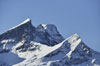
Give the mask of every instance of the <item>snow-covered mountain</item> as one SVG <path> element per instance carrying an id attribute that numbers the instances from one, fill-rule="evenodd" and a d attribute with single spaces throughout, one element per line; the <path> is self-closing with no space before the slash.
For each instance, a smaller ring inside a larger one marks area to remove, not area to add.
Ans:
<path id="1" fill-rule="evenodd" d="M 100 66 L 100 53 L 90 48 L 86 45 L 85 44 L 81 39 L 78 34 L 75 33 L 75 34 L 70 37 L 66 38 L 66 39 L 62 37 L 62 36 L 58 31 L 55 25 L 51 24 L 41 24 L 38 26 L 37 27 L 33 26 L 30 19 L 27 19 L 20 24 L 10 29 L 6 32 L 0 35 L 0 66 Z"/>

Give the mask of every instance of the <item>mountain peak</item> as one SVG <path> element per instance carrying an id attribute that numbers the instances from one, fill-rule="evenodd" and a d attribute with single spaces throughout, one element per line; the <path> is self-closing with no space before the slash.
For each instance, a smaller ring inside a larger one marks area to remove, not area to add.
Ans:
<path id="1" fill-rule="evenodd" d="M 25 24 L 28 24 L 33 25 L 31 24 L 31 20 L 32 19 L 28 18 L 27 19 L 23 21 L 23 22 L 16 26 L 10 29 L 11 30 L 16 28 Z"/>
<path id="2" fill-rule="evenodd" d="M 76 33 L 74 34 L 70 37 L 74 37 L 79 38 L 79 35 Z"/>
<path id="3" fill-rule="evenodd" d="M 50 44 L 48 45 L 53 46 L 57 44 L 58 43 L 59 43 L 65 39 L 60 35 L 60 34 L 57 29 L 55 25 L 51 24 L 39 24 L 41 25 L 37 26 L 37 29 L 36 27 L 38 37 L 42 39 L 43 40 L 44 39 L 48 41 L 44 41 L 45 43 L 46 44 Z M 43 42 L 42 40 L 41 42 Z M 40 37 L 40 35 L 41 35 L 41 36 Z M 39 40 L 39 42 L 40 42 L 40 41 Z"/>
<path id="4" fill-rule="evenodd" d="M 32 25 L 31 21 L 32 20 L 28 18 L 20 24 L 4 33 L 1 35 L 0 36 L 0 59 L 3 59 L 1 60 L 0 61 L 0 66 L 33 66 L 88 66 L 86 65 L 93 66 L 100 66 L 100 53 L 93 50 L 87 46 L 85 44 L 80 38 L 78 34 L 76 33 L 69 37 L 70 38 L 64 39 L 62 36 L 58 31 L 56 26 L 52 24 L 40 24 L 39 26 L 35 27 Z"/>
<path id="5" fill-rule="evenodd" d="M 46 29 L 50 29 L 51 28 L 56 29 L 56 26 L 52 24 L 41 24 L 37 27 L 44 29 L 45 30 Z"/>
<path id="6" fill-rule="evenodd" d="M 32 21 L 30 20 L 32 19 L 28 18 L 19 25 L 21 25 L 27 23 Z"/>
<path id="7" fill-rule="evenodd" d="M 0 35 L 1 37 L 2 35 L 2 39 L 4 39 L 7 38 L 5 39 L 11 38 L 20 37 L 24 34 L 27 33 L 31 33 L 35 31 L 35 27 L 32 25 L 31 20 L 32 19 L 27 18 L 27 19 L 18 25 L 10 29 L 4 33 Z"/>
<path id="8" fill-rule="evenodd" d="M 41 26 L 45 29 L 47 29 L 47 24 L 41 24 Z"/>
<path id="9" fill-rule="evenodd" d="M 81 38 L 79 36 L 76 32 L 75 34 L 74 34 L 68 38 L 67 39 L 69 43 L 71 43 Z"/>

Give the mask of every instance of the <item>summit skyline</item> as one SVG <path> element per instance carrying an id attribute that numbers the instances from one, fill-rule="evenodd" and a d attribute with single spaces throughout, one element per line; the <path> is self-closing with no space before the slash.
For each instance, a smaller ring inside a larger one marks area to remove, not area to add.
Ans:
<path id="1" fill-rule="evenodd" d="M 62 1 L 58 0 L 49 0 L 51 1 L 43 0 L 36 1 L 30 0 L 0 0 L 0 30 L 0 34 L 1 34 L 13 27 L 19 24 L 26 19 L 29 18 L 32 20 L 32 24 L 35 26 L 38 26 L 40 24 L 55 24 L 58 28 L 59 32 L 66 38 L 70 36 L 75 33 L 78 33 L 81 37 L 81 38 L 85 43 L 86 44 L 90 47 L 95 50 L 100 51 L 100 40 L 99 36 L 100 32 L 100 14 L 100 1 L 98 0 L 86 0 L 82 1 L 78 0 L 73 0 L 69 1 L 63 0 Z"/>

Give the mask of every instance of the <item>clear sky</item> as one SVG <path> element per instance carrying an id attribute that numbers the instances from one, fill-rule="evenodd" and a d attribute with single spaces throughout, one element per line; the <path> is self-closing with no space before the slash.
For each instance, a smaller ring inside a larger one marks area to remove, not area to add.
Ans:
<path id="1" fill-rule="evenodd" d="M 100 0 L 0 0 L 0 34 L 15 26 L 19 24 L 24 20 L 27 18 L 31 18 L 32 19 L 32 23 L 35 27 L 36 26 L 43 23 L 44 24 L 55 24 L 58 28 L 59 32 L 66 38 L 70 36 L 75 33 L 78 33 L 86 45 L 87 45 L 91 48 L 100 52 L 100 20 Z"/>

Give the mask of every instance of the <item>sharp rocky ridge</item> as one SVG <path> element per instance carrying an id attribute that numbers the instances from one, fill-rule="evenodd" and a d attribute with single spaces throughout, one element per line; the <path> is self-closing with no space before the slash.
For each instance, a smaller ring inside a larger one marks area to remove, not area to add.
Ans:
<path id="1" fill-rule="evenodd" d="M 33 40 L 37 42 L 38 42 L 51 46 L 53 46 L 59 43 L 64 40 L 64 39 L 57 30 L 56 26 L 51 24 L 46 24 L 48 25 L 44 24 L 40 24 L 39 26 L 35 27 L 33 26 L 30 19 L 29 18 L 27 19 L 23 22 L 17 26 L 12 28 L 6 32 L 0 35 L 0 40 L 9 39 L 14 39 L 19 40 L 26 39 L 26 41 L 29 40 L 33 41 L 31 40 Z"/>
<path id="2" fill-rule="evenodd" d="M 95 51 L 87 46 L 81 39 L 77 33 L 65 39 L 58 31 L 55 25 L 51 24 L 41 24 L 36 27 L 32 25 L 31 20 L 28 18 L 20 24 L 12 28 L 0 35 L 0 59 L 3 59 L 1 60 L 0 61 L 0 66 L 100 66 L 100 53 L 96 51 Z"/>

